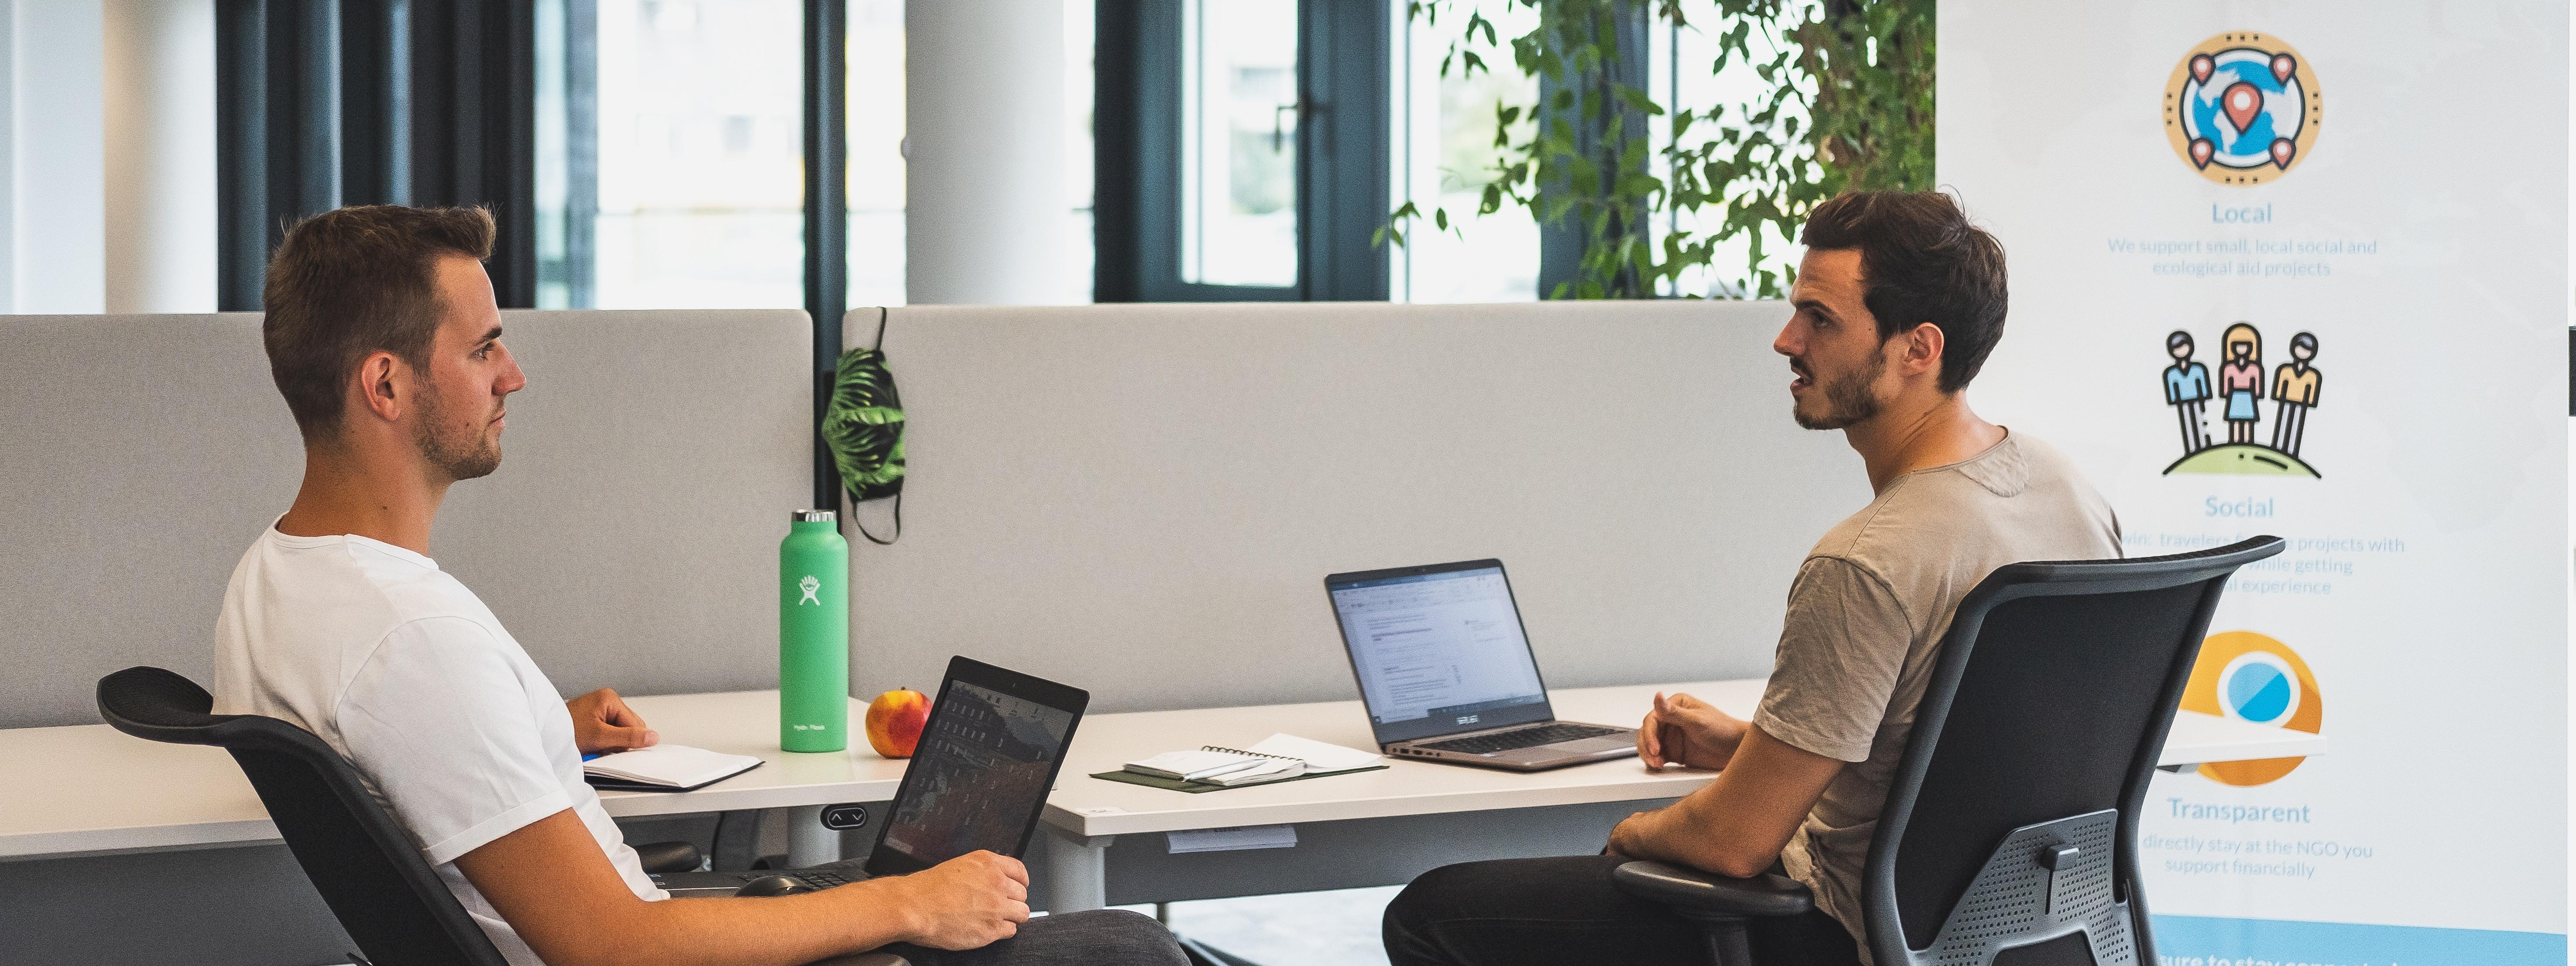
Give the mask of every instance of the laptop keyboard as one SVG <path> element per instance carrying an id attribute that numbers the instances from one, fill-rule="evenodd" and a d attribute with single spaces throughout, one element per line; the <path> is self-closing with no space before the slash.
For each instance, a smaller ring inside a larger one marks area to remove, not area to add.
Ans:
<path id="1" fill-rule="evenodd" d="M 1417 747 L 1440 751 L 1474 754 L 1485 754 L 1618 734 L 1625 729 L 1567 723 L 1554 723 L 1545 725 L 1487 735 L 1418 744 Z"/>
<path id="2" fill-rule="evenodd" d="M 836 873 L 817 869 L 810 869 L 792 873 L 794 878 L 803 881 L 817 889 L 827 889 L 848 884 L 853 880 Z"/>

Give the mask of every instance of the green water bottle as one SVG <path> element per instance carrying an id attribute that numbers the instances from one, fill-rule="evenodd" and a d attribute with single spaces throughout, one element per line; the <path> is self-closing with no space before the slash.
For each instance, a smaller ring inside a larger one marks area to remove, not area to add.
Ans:
<path id="1" fill-rule="evenodd" d="M 800 510 L 791 515 L 791 530 L 780 546 L 780 634 L 779 669 L 780 747 L 786 752 L 837 752 L 848 746 L 848 545 L 838 532 L 836 511 Z"/>

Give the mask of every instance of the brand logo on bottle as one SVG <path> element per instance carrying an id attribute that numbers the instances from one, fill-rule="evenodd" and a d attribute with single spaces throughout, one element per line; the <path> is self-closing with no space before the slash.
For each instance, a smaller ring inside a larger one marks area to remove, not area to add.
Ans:
<path id="1" fill-rule="evenodd" d="M 798 585 L 804 594 L 802 598 L 798 603 L 798 607 L 808 603 L 821 606 L 816 594 L 822 585 L 819 579 L 810 574 L 803 577 Z"/>

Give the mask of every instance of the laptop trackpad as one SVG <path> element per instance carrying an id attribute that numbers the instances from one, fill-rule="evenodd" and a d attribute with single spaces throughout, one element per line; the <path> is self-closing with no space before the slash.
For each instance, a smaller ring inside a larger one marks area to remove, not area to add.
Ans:
<path id="1" fill-rule="evenodd" d="M 1634 740 L 1604 737 L 1581 739 L 1542 746 L 1547 750 L 1562 753 L 1585 754 L 1622 749 L 1633 749 L 1635 745 Z"/>

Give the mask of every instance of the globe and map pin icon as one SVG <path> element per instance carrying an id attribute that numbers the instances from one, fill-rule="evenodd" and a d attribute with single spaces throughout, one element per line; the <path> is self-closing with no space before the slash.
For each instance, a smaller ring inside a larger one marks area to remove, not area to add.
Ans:
<path id="1" fill-rule="evenodd" d="M 2167 80 L 2164 111 L 2167 134 L 2177 154 L 2205 177 L 2226 185 L 2261 184 L 2305 161 L 2317 131 L 2321 101 L 2312 69 L 2304 57 L 2276 38 L 2245 32 L 2232 32 L 2211 38 L 2185 53 Z"/>

